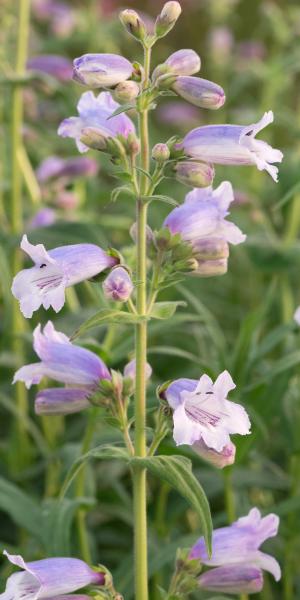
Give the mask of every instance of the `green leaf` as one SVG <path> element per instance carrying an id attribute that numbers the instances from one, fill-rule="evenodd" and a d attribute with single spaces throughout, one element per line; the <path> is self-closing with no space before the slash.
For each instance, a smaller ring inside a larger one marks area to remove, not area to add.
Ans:
<path id="1" fill-rule="evenodd" d="M 117 199 L 120 194 L 133 195 L 133 193 L 132 189 L 127 186 L 119 186 L 113 190 L 111 194 L 111 198 L 112 202 L 116 202 Z"/>
<path id="2" fill-rule="evenodd" d="M 153 457 L 139 458 L 135 457 L 131 459 L 130 464 L 139 466 L 143 468 L 147 468 L 153 475 L 166 482 L 179 492 L 190 504 L 197 514 L 201 524 L 208 552 L 210 555 L 211 549 L 212 523 L 209 504 L 202 487 L 192 472 L 192 462 L 184 456 L 154 456 Z"/>
<path id="3" fill-rule="evenodd" d="M 152 178 L 153 179 L 150 173 L 146 170 L 139 166 L 135 166 L 134 169 L 143 174 L 152 182 Z"/>
<path id="4" fill-rule="evenodd" d="M 132 313 L 121 311 L 109 309 L 102 309 L 93 316 L 85 321 L 73 334 L 70 339 L 73 340 L 87 331 L 92 328 L 101 325 L 109 323 L 132 324 L 143 321 L 147 319 L 147 317 L 141 317 Z"/>
<path id="5" fill-rule="evenodd" d="M 43 514 L 44 521 L 43 528 L 47 556 L 67 556 L 72 554 L 71 541 L 72 527 L 75 515 L 79 508 L 91 508 L 94 504 L 93 499 L 81 498 L 73 499 L 65 498 L 63 500 L 51 499 L 46 501 L 44 505 Z"/>
<path id="6" fill-rule="evenodd" d="M 19 489 L 16 485 L 0 477 L 0 509 L 11 517 L 14 523 L 30 532 L 38 540 L 43 541 L 43 522 L 41 509 L 38 503 L 23 491 Z"/>
<path id="7" fill-rule="evenodd" d="M 115 110 L 107 119 L 108 120 L 120 114 L 136 108 L 135 104 L 129 103 L 125 104 L 124 104 Z"/>
<path id="8" fill-rule="evenodd" d="M 97 458 L 99 459 L 106 460 L 110 459 L 129 460 L 129 455 L 127 451 L 124 447 L 109 445 L 105 445 L 97 446 L 85 454 L 76 459 L 70 469 L 66 477 L 63 485 L 61 491 L 60 497 L 63 499 L 72 482 L 78 474 L 81 469 L 87 461 Z"/>
<path id="9" fill-rule="evenodd" d="M 164 195 L 154 195 L 146 197 L 149 200 L 158 200 L 168 204 L 176 207 L 179 206 L 179 203 L 172 198 L 168 196 Z"/>
<path id="10" fill-rule="evenodd" d="M 170 301 L 168 302 L 158 302 L 154 304 L 151 311 L 150 316 L 157 319 L 168 319 L 174 315 L 178 306 L 186 307 L 186 302 L 182 301 Z"/>

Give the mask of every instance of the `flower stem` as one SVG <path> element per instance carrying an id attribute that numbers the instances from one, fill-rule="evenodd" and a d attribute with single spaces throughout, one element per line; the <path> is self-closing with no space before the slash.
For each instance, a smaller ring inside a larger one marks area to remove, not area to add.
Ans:
<path id="1" fill-rule="evenodd" d="M 135 559 L 135 600 L 148 600 L 147 533 L 147 509 L 146 486 L 146 470 L 135 465 L 133 473 L 134 511 L 134 537 Z M 147 356 L 147 325 L 145 321 L 136 325 L 135 340 L 136 366 L 135 413 L 135 457 L 146 457 L 146 380 L 145 371 Z M 136 306 L 138 315 L 145 315 L 147 306 L 146 267 L 146 246 L 147 205 L 143 199 L 143 195 L 147 192 L 147 176 L 141 172 L 140 183 L 140 196 L 136 200 L 137 236 L 136 252 L 137 270 L 137 297 Z M 148 121 L 148 111 L 144 108 L 139 114 L 139 124 L 141 147 L 141 167 L 148 172 L 149 168 L 149 144 Z M 150 60 L 151 54 L 150 49 L 145 48 L 144 73 L 143 89 L 147 88 L 149 80 Z"/>
<path id="2" fill-rule="evenodd" d="M 22 231 L 22 175 L 19 163 L 19 154 L 22 147 L 23 98 L 22 84 L 16 84 L 12 87 L 11 110 L 11 200 L 10 207 L 11 211 L 10 216 L 11 230 L 12 236 L 17 237 Z M 17 30 L 17 47 L 16 54 L 15 75 L 22 79 L 26 69 L 27 49 L 29 30 L 30 0 L 20 0 L 19 5 L 19 12 Z M 18 304 L 14 300 L 12 310 L 12 319 L 11 328 L 13 353 L 17 356 L 20 363 L 22 362 L 23 348 L 22 333 L 24 332 L 24 321 L 20 313 Z M 17 468 L 22 468 L 27 459 L 28 439 L 21 418 L 18 422 L 17 431 L 17 441 L 18 445 L 22 451 L 18 452 L 18 456 L 22 457 Z M 16 404 L 20 414 L 26 415 L 28 408 L 28 402 L 25 387 L 22 383 L 18 382 L 15 386 Z M 20 251 L 16 247 L 12 257 L 12 271 L 14 275 L 19 271 L 22 265 L 22 260 Z"/>

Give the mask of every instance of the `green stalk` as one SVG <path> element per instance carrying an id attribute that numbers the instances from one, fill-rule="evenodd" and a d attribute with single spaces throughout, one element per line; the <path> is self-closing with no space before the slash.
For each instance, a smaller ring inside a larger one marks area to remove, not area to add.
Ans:
<path id="1" fill-rule="evenodd" d="M 133 471 L 134 517 L 135 580 L 135 600 L 148 600 L 147 532 L 146 470 L 136 466 Z M 146 321 L 136 325 L 135 340 L 136 371 L 135 408 L 135 457 L 146 457 L 146 382 L 145 369 L 147 357 L 147 326 Z M 140 197 L 136 199 L 137 235 L 136 253 L 137 267 L 137 298 L 136 307 L 138 315 L 145 315 L 147 307 L 146 266 L 146 241 L 147 205 L 143 199 L 147 189 L 147 177 L 141 173 L 140 184 Z M 143 108 L 139 115 L 139 126 L 141 146 L 141 167 L 148 172 L 149 168 L 149 144 L 148 121 L 148 111 Z M 145 57 L 144 64 L 145 74 L 143 84 L 143 89 L 147 88 L 149 80 L 150 63 L 151 53 L 150 49 L 145 48 Z"/>
<path id="2" fill-rule="evenodd" d="M 22 85 L 15 84 L 12 89 L 11 107 L 11 200 L 10 205 L 11 213 L 10 218 L 11 228 L 11 232 L 14 237 L 19 236 L 22 231 L 23 224 L 22 217 L 22 176 L 19 164 L 19 154 L 22 147 L 23 98 Z M 30 4 L 30 0 L 20 0 L 19 7 L 19 13 L 17 33 L 17 41 L 15 75 L 21 78 L 26 72 L 27 49 L 29 30 Z M 24 332 L 24 321 L 20 313 L 19 306 L 14 300 L 12 310 L 12 321 L 11 325 L 12 345 L 12 351 L 22 363 L 23 349 L 22 333 Z M 26 415 L 28 410 L 28 401 L 25 386 L 19 382 L 15 386 L 15 393 L 16 401 L 19 413 Z M 17 426 L 18 447 L 22 448 L 22 452 L 18 452 L 18 456 L 23 458 L 19 462 L 23 463 L 25 457 L 26 462 L 28 440 L 26 432 L 22 424 L 22 420 L 19 420 Z M 12 259 L 12 271 L 15 275 L 22 267 L 22 260 L 20 251 L 17 247 L 14 251 Z"/>

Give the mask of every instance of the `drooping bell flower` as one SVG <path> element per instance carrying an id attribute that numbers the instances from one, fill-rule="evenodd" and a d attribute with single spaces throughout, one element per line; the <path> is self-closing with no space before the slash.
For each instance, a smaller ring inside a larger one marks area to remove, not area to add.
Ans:
<path id="1" fill-rule="evenodd" d="M 164 226 L 169 228 L 173 235 L 177 233 L 181 235 L 182 240 L 192 245 L 194 257 L 199 265 L 193 273 L 203 276 L 222 274 L 227 271 L 227 262 L 229 254 L 228 243 L 235 245 L 242 243 L 247 238 L 236 225 L 225 218 L 229 213 L 228 209 L 234 198 L 231 183 L 226 181 L 214 190 L 211 186 L 204 188 L 196 188 L 188 193 L 183 204 L 171 211 L 164 222 Z"/>
<path id="2" fill-rule="evenodd" d="M 109 92 L 101 92 L 97 97 L 90 91 L 82 94 L 77 106 L 79 117 L 71 117 L 63 120 L 58 129 L 58 134 L 63 137 L 70 137 L 75 139 L 78 150 L 82 153 L 88 151 L 88 146 L 80 141 L 84 131 L 90 129 L 103 138 L 109 138 L 121 135 L 127 138 L 129 134 L 135 132 L 135 128 L 133 123 L 129 117 L 124 113 L 111 117 L 114 112 L 120 105 L 114 101 Z"/>
<path id="3" fill-rule="evenodd" d="M 39 384 L 44 376 L 67 385 L 67 388 L 52 388 L 39 392 L 36 398 L 35 406 L 37 414 L 66 414 L 77 411 L 89 406 L 88 398 L 97 388 L 99 381 L 103 379 L 111 379 L 110 373 L 104 362 L 94 353 L 72 343 L 66 335 L 56 330 L 50 320 L 42 330 L 40 324 L 36 327 L 33 334 L 33 347 L 41 362 L 26 365 L 17 370 L 14 376 L 13 383 L 23 381 L 28 389 L 34 384 Z"/>
<path id="4" fill-rule="evenodd" d="M 105 576 L 103 572 L 98 572 L 89 567 L 85 562 L 79 559 L 62 557 L 56 558 L 49 558 L 31 562 L 25 562 L 21 555 L 11 555 L 5 551 L 4 552 L 9 561 L 24 570 L 12 574 L 8 579 L 6 583 L 6 589 L 0 596 L 0 600 L 11 600 L 14 598 L 22 598 L 22 600 L 38 600 L 46 598 L 55 600 L 62 596 L 70 600 L 77 598 L 77 600 L 82 600 L 89 597 L 86 595 L 68 595 L 75 591 L 90 585 L 97 586 L 103 586 L 105 583 Z"/>
<path id="5" fill-rule="evenodd" d="M 214 530 L 212 538 L 212 555 L 209 559 L 206 549 L 205 543 L 203 537 L 198 540 L 191 550 L 189 556 L 190 559 L 199 559 L 204 565 L 215 567 L 227 567 L 235 565 L 253 567 L 270 572 L 274 577 L 277 582 L 281 576 L 281 569 L 276 559 L 270 555 L 260 551 L 260 547 L 266 539 L 277 536 L 279 524 L 279 517 L 271 513 L 265 517 L 261 517 L 261 512 L 256 508 L 252 508 L 248 515 L 237 520 L 230 526 L 221 528 Z"/>
<path id="6" fill-rule="evenodd" d="M 247 126 L 229 125 L 212 125 L 196 128 L 189 132 L 185 137 L 181 145 L 187 155 L 196 159 L 217 164 L 232 165 L 256 165 L 259 170 L 265 170 L 270 174 L 274 181 L 278 181 L 278 168 L 272 163 L 281 163 L 283 156 L 281 151 L 277 149 L 273 149 L 269 144 L 261 140 L 255 138 L 256 134 L 273 122 L 274 117 L 272 111 L 266 112 L 258 123 Z"/>
<path id="7" fill-rule="evenodd" d="M 174 425 L 173 436 L 177 445 L 187 444 L 192 446 L 201 440 L 208 448 L 220 453 L 231 443 L 230 434 L 246 435 L 250 433 L 250 421 L 244 408 L 240 405 L 227 399 L 228 392 L 236 387 L 228 371 L 225 371 L 218 376 L 214 384 L 209 375 L 203 374 L 199 381 L 185 378 L 176 380 L 170 384 L 164 392 L 165 397 L 173 411 L 173 421 Z"/>
<path id="8" fill-rule="evenodd" d="M 230 594 L 247 594 L 257 593 L 261 591 L 263 587 L 263 575 L 261 569 L 246 564 L 244 565 L 233 565 L 214 568 L 203 573 L 198 579 L 198 583 L 201 589 L 214 592 Z"/>
<path id="9" fill-rule="evenodd" d="M 132 75 L 133 67 L 131 63 L 125 58 L 119 55 L 113 54 L 87 54 L 75 59 L 73 63 L 73 79 L 79 83 L 87 86 L 91 88 L 111 87 L 126 80 Z"/>
<path id="10" fill-rule="evenodd" d="M 111 271 L 104 281 L 102 285 L 105 297 L 111 300 L 122 302 L 126 302 L 130 297 L 133 291 L 134 287 L 133 283 L 130 276 L 128 272 L 125 268 L 121 266 L 117 266 Z"/>
<path id="11" fill-rule="evenodd" d="M 79 244 L 63 246 L 47 251 L 43 244 L 32 245 L 25 234 L 21 242 L 21 249 L 28 254 L 34 263 L 32 268 L 22 270 L 15 276 L 12 286 L 12 293 L 20 302 L 21 311 L 26 318 L 31 318 L 32 314 L 42 305 L 46 310 L 51 306 L 58 313 L 63 306 L 65 301 L 65 288 L 93 277 L 104 270 L 113 266 L 119 261 L 110 256 L 99 247 L 93 244 Z"/>
<path id="12" fill-rule="evenodd" d="M 194 105 L 202 108 L 215 109 L 222 107 L 226 99 L 224 91 L 221 86 L 208 80 L 197 77 L 187 76 L 179 76 L 171 87 L 179 96 Z M 208 158 L 208 162 L 212 162 Z"/>

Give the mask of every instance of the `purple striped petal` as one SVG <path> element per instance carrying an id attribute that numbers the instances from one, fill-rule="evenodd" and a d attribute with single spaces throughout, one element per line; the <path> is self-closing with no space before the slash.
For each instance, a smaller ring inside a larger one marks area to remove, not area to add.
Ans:
<path id="1" fill-rule="evenodd" d="M 261 569 L 246 565 L 235 565 L 216 568 L 209 570 L 202 574 L 198 579 L 199 587 L 208 591 L 228 593 L 229 594 L 248 594 L 257 593 L 261 591 L 263 587 L 263 575 Z"/>
<path id="2" fill-rule="evenodd" d="M 217 109 L 224 105 L 226 99 L 224 91 L 221 86 L 208 80 L 196 77 L 186 76 L 179 76 L 172 86 L 172 89 L 181 97 L 192 104 L 199 107 L 211 109 Z"/>

